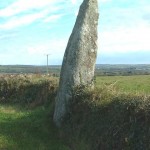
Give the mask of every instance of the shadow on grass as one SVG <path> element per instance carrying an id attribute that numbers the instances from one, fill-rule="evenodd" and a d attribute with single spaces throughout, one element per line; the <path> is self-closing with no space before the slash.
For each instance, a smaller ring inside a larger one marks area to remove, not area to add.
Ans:
<path id="1" fill-rule="evenodd" d="M 67 148 L 60 139 L 58 134 L 58 130 L 54 127 L 48 108 L 40 107 L 33 110 L 16 110 L 16 107 L 15 110 L 17 112 L 10 112 L 5 110 L 4 112 L 0 111 L 0 149 L 7 150 L 68 150 Z M 7 109 L 7 106 L 4 107 Z"/>

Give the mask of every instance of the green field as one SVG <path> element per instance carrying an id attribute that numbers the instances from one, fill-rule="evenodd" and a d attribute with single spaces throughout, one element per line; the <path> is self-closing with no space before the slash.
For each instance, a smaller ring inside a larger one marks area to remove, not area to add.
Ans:
<path id="1" fill-rule="evenodd" d="M 68 148 L 64 145 L 63 140 L 60 139 L 59 134 L 56 127 L 52 124 L 52 104 L 54 100 L 55 90 L 57 87 L 57 80 L 53 77 L 48 77 L 44 75 L 35 75 L 29 74 L 31 75 L 1 75 L 0 78 L 0 150 L 37 150 L 35 149 L 42 150 L 68 150 Z"/>
<path id="2" fill-rule="evenodd" d="M 135 76 L 101 76 L 96 78 L 96 86 L 98 87 L 107 86 L 113 89 L 113 88 L 117 90 L 119 92 L 127 93 L 142 94 L 150 94 L 150 75 L 139 75 Z"/>
<path id="3" fill-rule="evenodd" d="M 104 149 L 109 150 L 132 149 L 136 149 L 140 148 L 145 150 L 150 149 L 150 145 L 148 139 L 150 139 L 150 132 L 149 128 L 150 124 L 150 75 L 126 76 L 96 76 L 96 88 L 92 90 L 81 89 L 77 89 L 76 94 L 74 97 L 73 103 L 71 107 L 72 111 L 66 119 L 65 123 L 61 129 L 57 129 L 54 125 L 52 119 L 54 108 L 54 102 L 58 85 L 58 78 L 37 74 L 29 74 L 22 75 L 1 75 L 0 78 L 0 149 L 5 150 L 67 150 L 99 150 Z"/>
<path id="4" fill-rule="evenodd" d="M 52 122 L 52 117 L 50 113 L 50 109 L 41 106 L 33 110 L 28 110 L 17 106 L 5 105 L 0 105 L 0 150 L 68 150 L 68 148 L 63 144 L 62 139 L 61 141 L 59 137 L 58 130 L 54 126 Z"/>

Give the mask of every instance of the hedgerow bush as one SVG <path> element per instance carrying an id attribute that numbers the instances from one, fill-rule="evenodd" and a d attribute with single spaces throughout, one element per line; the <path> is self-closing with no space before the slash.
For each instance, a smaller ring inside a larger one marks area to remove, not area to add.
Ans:
<path id="1" fill-rule="evenodd" d="M 131 149 L 136 150 L 145 150 L 150 149 L 150 140 L 149 142 L 150 136 L 150 95 L 141 95 L 120 93 L 109 87 L 102 87 L 100 88 L 96 88 L 92 90 L 86 89 L 78 88 L 74 94 L 74 98 L 72 102 L 70 115 L 66 116 L 63 126 L 61 135 L 68 139 L 68 143 L 71 145 L 72 149 L 85 150 L 127 150 Z"/>
<path id="2" fill-rule="evenodd" d="M 4 75 L 0 77 L 0 102 L 7 103 L 16 103 L 27 104 L 34 107 L 34 105 L 42 104 L 49 100 L 54 98 L 57 88 L 58 83 L 58 79 L 53 77 L 48 77 L 44 75 L 37 75 L 31 74 L 29 75 Z"/>
<path id="3" fill-rule="evenodd" d="M 63 138 L 66 143 L 70 148 L 72 150 L 146 150 L 150 149 L 150 95 L 142 94 L 126 93 L 118 91 L 114 85 L 103 86 L 92 89 L 80 87 L 80 86 L 75 88 L 71 105 L 70 113 L 66 117 L 62 126 L 60 130 L 60 138 Z M 45 104 L 49 104 L 49 102 L 52 102 L 50 106 L 53 108 L 54 100 L 56 95 L 58 84 L 58 78 L 49 77 L 42 75 L 6 75 L 0 77 L 0 103 L 14 103 L 25 104 L 32 108 L 38 105 Z M 53 116 L 53 110 L 50 114 L 51 119 Z"/>

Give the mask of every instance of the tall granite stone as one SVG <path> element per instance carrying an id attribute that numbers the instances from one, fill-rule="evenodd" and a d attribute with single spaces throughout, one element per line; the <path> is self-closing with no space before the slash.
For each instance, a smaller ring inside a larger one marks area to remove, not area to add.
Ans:
<path id="1" fill-rule="evenodd" d="M 59 87 L 57 95 L 55 104 L 54 119 L 55 124 L 59 127 L 61 126 L 63 120 L 65 115 L 70 112 L 70 104 L 72 100 L 72 96 L 74 88 L 77 86 L 82 85 L 91 86 L 93 83 L 94 74 L 95 66 L 96 59 L 98 46 L 97 45 L 98 33 L 97 35 L 98 17 L 99 17 L 98 10 L 98 4 L 97 0 L 84 0 L 80 7 L 76 22 L 71 35 L 65 52 L 62 66 L 61 71 Z"/>

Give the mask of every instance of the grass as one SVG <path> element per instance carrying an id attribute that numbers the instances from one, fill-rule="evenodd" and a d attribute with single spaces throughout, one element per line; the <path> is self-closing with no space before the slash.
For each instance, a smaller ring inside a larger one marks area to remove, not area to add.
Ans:
<path id="1" fill-rule="evenodd" d="M 19 107 L 21 106 L 4 105 L 0 105 L 0 149 L 3 150 L 55 150 L 68 150 L 68 149 L 60 138 L 58 132 L 58 131 L 52 122 L 52 118 L 50 113 L 50 109 L 46 108 L 42 106 L 37 108 L 33 110 L 29 110 Z"/>
<path id="2" fill-rule="evenodd" d="M 57 79 L 52 77 L 48 77 L 43 75 L 35 75 L 31 74 L 29 75 L 9 75 L 1 76 L 0 81 L 0 140 L 0 149 L 5 150 L 36 150 L 34 149 L 41 150 L 68 150 L 68 148 L 64 145 L 64 141 L 60 139 L 59 133 L 57 128 L 53 125 L 52 118 L 52 103 L 54 102 L 54 98 L 56 93 L 57 85 Z"/>
<path id="3" fill-rule="evenodd" d="M 53 111 L 53 105 L 58 83 L 56 78 L 51 78 L 43 76 L 33 76 L 35 75 L 23 76 L 7 76 L 1 77 L 0 82 L 0 149 L 5 150 L 84 150 L 145 150 L 150 149 L 150 93 L 150 76 L 118 76 L 96 77 L 96 86 L 93 90 L 78 88 L 76 90 L 73 97 L 73 101 L 71 111 L 65 118 L 65 122 L 60 130 L 55 127 L 52 121 Z"/>
<path id="4" fill-rule="evenodd" d="M 96 86 L 99 87 L 106 86 L 110 86 L 117 89 L 118 92 L 126 93 L 141 94 L 150 94 L 150 75 L 139 75 L 135 76 L 105 76 L 97 77 L 96 80 Z"/>

